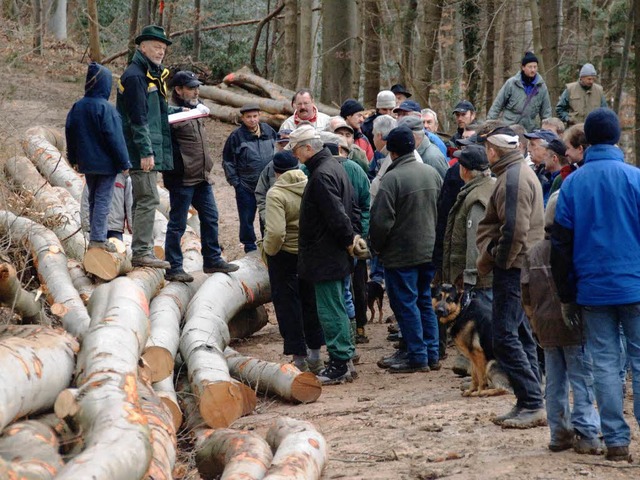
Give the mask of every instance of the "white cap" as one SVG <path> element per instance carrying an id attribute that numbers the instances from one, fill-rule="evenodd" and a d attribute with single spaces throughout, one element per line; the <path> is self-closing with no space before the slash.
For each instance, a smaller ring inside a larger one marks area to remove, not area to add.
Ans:
<path id="1" fill-rule="evenodd" d="M 377 98 L 376 107 L 377 109 L 382 108 L 390 108 L 392 109 L 396 107 L 396 100 L 395 95 L 392 91 L 388 90 L 383 90 L 378 93 Z"/>
<path id="2" fill-rule="evenodd" d="M 300 142 L 316 139 L 320 139 L 320 135 L 312 125 L 302 125 L 291 132 L 289 138 L 289 142 L 285 148 L 285 149 L 289 150 L 293 150 Z"/>

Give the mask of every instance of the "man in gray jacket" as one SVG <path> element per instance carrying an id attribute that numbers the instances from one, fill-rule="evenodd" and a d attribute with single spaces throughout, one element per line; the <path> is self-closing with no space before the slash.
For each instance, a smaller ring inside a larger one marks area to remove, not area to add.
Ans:
<path id="1" fill-rule="evenodd" d="M 403 116 L 398 121 L 398 126 L 404 125 L 410 129 L 414 135 L 415 149 L 422 159 L 423 163 L 432 166 L 437 172 L 443 179 L 449 167 L 444 156 L 438 147 L 432 143 L 425 133 L 423 123 L 421 117 L 413 116 Z"/>
<path id="2" fill-rule="evenodd" d="M 386 139 L 392 162 L 381 181 L 379 191 L 372 206 L 369 231 L 372 249 L 380 255 L 385 267 L 385 284 L 390 303 L 408 349 L 381 359 L 377 364 L 393 373 L 425 372 L 439 369 L 438 324 L 431 302 L 430 285 L 435 273 L 432 261 L 437 213 L 437 198 L 443 181 L 433 167 L 417 162 L 414 155 L 415 144 L 413 132 L 404 125 L 391 130 Z"/>

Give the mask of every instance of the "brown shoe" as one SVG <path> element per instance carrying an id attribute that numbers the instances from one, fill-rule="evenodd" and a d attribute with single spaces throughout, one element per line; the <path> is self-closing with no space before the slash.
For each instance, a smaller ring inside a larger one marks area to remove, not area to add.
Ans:
<path id="1" fill-rule="evenodd" d="M 145 256 L 136 257 L 132 258 L 131 262 L 133 267 L 143 267 L 165 269 L 170 269 L 171 267 L 170 263 L 166 261 L 159 259 L 153 255 L 143 255 Z"/>
<path id="2" fill-rule="evenodd" d="M 203 267 L 203 272 L 206 274 L 210 274 L 219 272 L 224 273 L 229 273 L 239 270 L 239 265 L 229 263 L 223 260 L 222 260 L 212 266 L 208 267 Z"/>
<path id="3" fill-rule="evenodd" d="M 173 282 L 182 282 L 189 283 L 194 281 L 194 277 L 191 275 L 183 271 L 178 271 L 174 272 L 165 272 L 165 280 Z"/>
<path id="4" fill-rule="evenodd" d="M 530 409 L 522 408 L 514 417 L 504 420 L 502 424 L 502 428 L 525 429 L 533 428 L 541 426 L 546 426 L 547 424 L 546 412 L 544 408 Z"/>
<path id="5" fill-rule="evenodd" d="M 632 458 L 630 454 L 629 455 L 629 450 L 628 446 L 616 446 L 614 447 L 607 447 L 605 458 L 606 460 L 615 461 L 626 461 L 630 463 L 632 462 Z"/>

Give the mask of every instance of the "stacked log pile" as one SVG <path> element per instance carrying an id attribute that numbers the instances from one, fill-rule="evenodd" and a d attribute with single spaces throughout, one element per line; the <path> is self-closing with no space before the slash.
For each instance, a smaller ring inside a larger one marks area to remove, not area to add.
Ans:
<path id="1" fill-rule="evenodd" d="M 294 402 L 313 402 L 322 392 L 316 377 L 287 365 L 264 362 L 227 349 L 231 338 L 253 334 L 268 322 L 264 304 L 271 300 L 266 267 L 257 255 L 249 255 L 237 262 L 241 268 L 230 275 L 194 273 L 194 283 L 164 283 L 163 271 L 155 269 L 131 269 L 131 265 L 97 277 L 86 272 L 87 255 L 66 229 L 50 230 L 37 221 L 0 210 L 0 234 L 28 251 L 41 283 L 36 293 L 22 286 L 13 264 L 0 263 L 0 303 L 13 309 L 25 325 L 0 326 L 0 456 L 0 478 L 172 479 L 177 453 L 176 433 L 184 421 L 175 386 L 175 362 L 184 361 L 188 375 L 185 388 L 193 405 L 187 413 L 186 426 L 191 430 L 203 478 L 236 478 L 235 472 L 255 471 L 253 478 L 285 478 L 283 472 L 295 472 L 293 478 L 318 478 L 327 457 L 326 442 L 313 426 L 290 419 L 279 420 L 264 440 L 245 432 L 219 429 L 256 409 L 256 391 Z M 45 203 L 54 215 L 70 214 L 83 187 L 82 180 L 65 162 L 59 133 L 40 126 L 29 131 L 23 143 L 28 158 L 13 158 L 14 169 L 19 165 L 34 178 L 21 184 L 25 190 L 37 188 L 49 194 L 57 188 L 69 198 L 57 206 L 68 211 L 54 210 L 54 203 Z M 186 267 L 196 270 L 202 267 L 198 236 L 192 230 L 183 246 Z M 52 412 L 38 419 L 19 422 L 21 416 Z M 63 328 L 42 325 L 50 319 L 49 311 Z M 166 228 L 166 216 L 158 212 L 159 229 Z M 126 261 L 125 247 L 121 244 L 119 256 Z"/>

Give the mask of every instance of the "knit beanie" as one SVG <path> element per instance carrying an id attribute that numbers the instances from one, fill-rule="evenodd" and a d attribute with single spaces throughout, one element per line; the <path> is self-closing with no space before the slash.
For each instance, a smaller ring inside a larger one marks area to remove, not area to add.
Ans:
<path id="1" fill-rule="evenodd" d="M 532 52 L 527 51 L 524 55 L 521 63 L 523 67 L 529 63 L 539 63 L 537 58 L 533 52 Z"/>
<path id="2" fill-rule="evenodd" d="M 354 99 L 347 99 L 342 105 L 340 109 L 340 116 L 345 118 L 358 112 L 364 111 L 364 106 Z"/>
<path id="3" fill-rule="evenodd" d="M 276 173 L 283 173 L 289 170 L 297 169 L 299 165 L 298 160 L 290 151 L 284 150 L 275 154 L 273 158 L 273 168 Z"/>
<path id="4" fill-rule="evenodd" d="M 392 91 L 388 90 L 384 90 L 379 92 L 377 96 L 376 107 L 377 109 L 384 108 L 390 108 L 392 109 L 396 107 L 396 100 L 395 95 Z"/>
<path id="5" fill-rule="evenodd" d="M 604 144 L 615 145 L 619 141 L 621 134 L 621 129 L 618 117 L 611 109 L 605 108 L 597 108 L 587 115 L 584 125 L 584 131 L 587 143 L 591 145 Z"/>
<path id="6" fill-rule="evenodd" d="M 580 71 L 579 77 L 581 78 L 587 76 L 597 76 L 597 73 L 595 67 L 591 64 L 589 63 L 585 63 L 587 64 L 584 64 Z"/>

